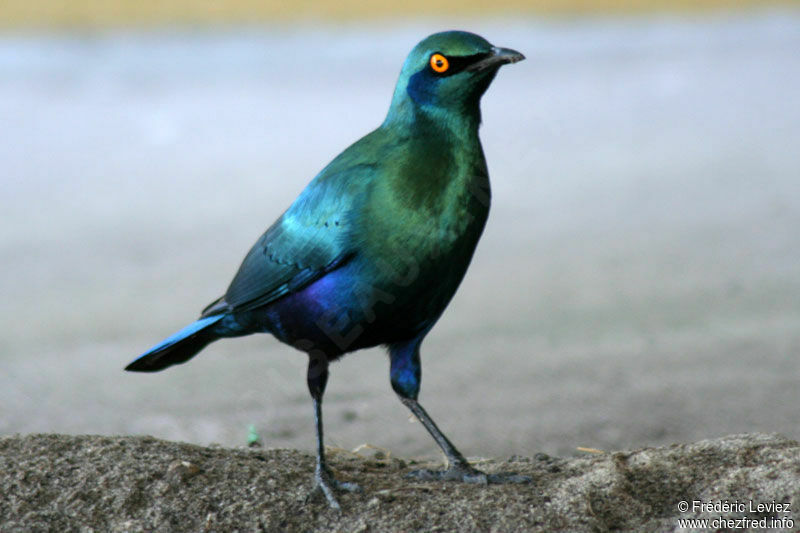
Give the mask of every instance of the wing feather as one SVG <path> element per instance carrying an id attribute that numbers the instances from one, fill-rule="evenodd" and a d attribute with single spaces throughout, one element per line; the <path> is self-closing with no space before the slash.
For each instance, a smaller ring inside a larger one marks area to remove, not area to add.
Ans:
<path id="1" fill-rule="evenodd" d="M 298 291 L 326 273 L 340 266 L 354 255 L 354 237 L 349 222 L 363 201 L 363 196 L 374 171 L 374 165 L 359 164 L 334 173 L 323 171 L 301 194 L 292 206 L 261 236 L 246 256 L 224 296 L 211 304 L 203 312 L 203 316 L 251 310 L 270 303 L 292 292 Z"/>

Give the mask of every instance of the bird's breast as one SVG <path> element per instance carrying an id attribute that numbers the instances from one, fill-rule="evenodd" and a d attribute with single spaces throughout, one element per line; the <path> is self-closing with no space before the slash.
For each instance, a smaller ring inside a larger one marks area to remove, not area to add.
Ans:
<path id="1" fill-rule="evenodd" d="M 389 187 L 373 196 L 363 222 L 366 231 L 363 256 L 377 287 L 401 296 L 397 300 L 428 302 L 429 310 L 420 311 L 420 315 L 438 315 L 452 296 L 465 273 L 482 232 L 488 215 L 490 199 L 487 177 L 485 171 L 452 176 L 441 187 L 431 186 L 422 194 L 419 188 Z"/>

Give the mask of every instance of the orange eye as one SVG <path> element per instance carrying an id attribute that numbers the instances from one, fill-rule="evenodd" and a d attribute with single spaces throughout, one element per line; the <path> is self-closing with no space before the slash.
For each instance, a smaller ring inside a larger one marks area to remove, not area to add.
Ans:
<path id="1" fill-rule="evenodd" d="M 433 70 L 438 73 L 443 73 L 447 71 L 449 67 L 449 62 L 445 56 L 438 53 L 434 53 L 430 59 L 430 65 Z"/>

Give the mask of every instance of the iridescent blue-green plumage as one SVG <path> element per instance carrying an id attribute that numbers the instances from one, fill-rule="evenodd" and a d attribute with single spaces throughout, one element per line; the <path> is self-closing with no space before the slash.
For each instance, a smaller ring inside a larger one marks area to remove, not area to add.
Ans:
<path id="1" fill-rule="evenodd" d="M 479 101 L 501 65 L 524 58 L 515 51 L 497 48 L 478 35 L 455 31 L 435 34 L 420 42 L 410 53 L 402 69 L 386 119 L 378 128 L 353 144 L 328 164 L 250 250 L 225 294 L 205 309 L 199 320 L 130 363 L 128 370 L 155 371 L 187 360 L 215 339 L 264 331 L 309 355 L 308 383 L 316 409 L 318 429 L 317 483 L 333 506 L 338 506 L 331 488 L 353 488 L 336 481 L 326 468 L 322 446 L 321 401 L 328 374 L 328 363 L 346 353 L 376 345 L 387 345 L 390 355 L 390 380 L 395 391 L 429 430 L 447 455 L 451 466 L 442 476 L 464 479 L 483 475 L 471 468 L 416 401 L 420 383 L 419 345 L 448 305 L 466 271 L 488 216 L 490 197 L 488 173 L 478 134 L 480 119 Z M 447 70 L 439 73 L 432 64 L 437 54 L 446 59 Z"/>

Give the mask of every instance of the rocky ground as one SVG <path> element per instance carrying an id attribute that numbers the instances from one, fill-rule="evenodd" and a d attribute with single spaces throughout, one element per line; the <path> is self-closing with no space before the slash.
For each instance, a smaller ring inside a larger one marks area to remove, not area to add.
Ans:
<path id="1" fill-rule="evenodd" d="M 342 479 L 359 481 L 365 491 L 341 496 L 342 512 L 331 510 L 320 496 L 308 497 L 314 457 L 294 450 L 277 449 L 204 447 L 141 437 L 68 436 L 51 433 L 0 438 L 0 531 L 5 532 L 56 531 L 449 531 L 680 531 L 679 518 L 782 518 L 787 526 L 800 505 L 800 443 L 777 435 L 745 434 L 687 444 L 622 452 L 583 451 L 581 457 L 565 459 L 546 456 L 475 460 L 478 467 L 490 472 L 513 471 L 532 477 L 530 485 L 482 486 L 442 482 L 419 482 L 403 479 L 404 474 L 423 465 L 371 449 L 357 453 L 331 449 L 331 465 Z M 774 507 L 758 510 L 692 509 L 694 501 L 768 504 L 775 502 L 790 505 L 779 512 Z M 764 530 L 759 527 L 722 527 L 715 530 Z M 776 530 L 797 532 L 799 524 Z M 689 502 L 689 511 L 682 512 L 681 502 Z"/>

